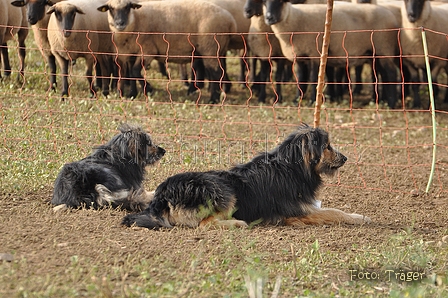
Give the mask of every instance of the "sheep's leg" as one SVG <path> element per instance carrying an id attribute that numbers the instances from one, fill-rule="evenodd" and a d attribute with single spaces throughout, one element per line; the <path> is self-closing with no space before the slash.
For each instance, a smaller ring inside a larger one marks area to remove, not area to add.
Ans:
<path id="1" fill-rule="evenodd" d="M 166 71 L 165 63 L 158 61 L 159 72 L 165 77 L 168 78 L 167 69 Z"/>
<path id="2" fill-rule="evenodd" d="M 227 69 L 226 58 L 219 58 L 221 65 L 224 70 L 224 74 L 222 82 L 223 82 L 224 87 L 224 91 L 225 93 L 229 93 L 231 89 L 231 83 L 227 73 Z"/>
<path id="3" fill-rule="evenodd" d="M 343 89 L 342 83 L 347 75 L 346 72 L 346 68 L 330 66 L 327 65 L 326 72 L 328 91 L 329 96 L 332 102 L 339 102 L 342 100 L 344 92 L 344 87 Z"/>
<path id="4" fill-rule="evenodd" d="M 202 58 L 196 57 L 194 57 L 193 60 L 191 67 L 191 82 L 189 83 L 189 87 L 187 93 L 187 95 L 191 94 L 204 87 L 205 73 L 205 67 Z"/>
<path id="5" fill-rule="evenodd" d="M 260 60 L 257 58 L 253 58 L 250 60 L 249 75 L 249 81 L 251 82 L 255 82 L 257 79 L 256 69 L 257 67 L 257 60 Z"/>
<path id="6" fill-rule="evenodd" d="M 396 83 L 397 80 L 396 75 L 396 69 L 395 65 L 391 59 L 387 58 L 380 59 L 379 68 L 380 74 L 382 78 L 383 83 L 382 94 L 381 98 L 385 101 L 387 100 L 388 106 L 391 108 L 395 108 L 397 100 L 397 92 L 396 85 L 391 83 Z"/>
<path id="7" fill-rule="evenodd" d="M 188 77 L 187 69 L 186 68 L 186 64 L 179 64 L 179 67 L 178 65 L 181 80 L 183 81 L 185 86 L 189 86 Z"/>
<path id="8" fill-rule="evenodd" d="M 336 99 L 338 101 L 342 101 L 343 99 L 344 93 L 348 93 L 349 92 L 348 85 L 348 76 L 347 78 L 346 68 L 339 67 L 336 69 L 335 80 L 337 84 L 335 85 Z M 347 84 L 345 84 L 343 83 L 347 83 Z"/>
<path id="9" fill-rule="evenodd" d="M 284 59 L 284 70 L 282 76 L 282 80 L 283 82 L 287 82 L 291 81 L 291 80 L 293 76 L 293 63 L 287 59 L 285 57 Z"/>
<path id="10" fill-rule="evenodd" d="M 258 91 L 258 102 L 263 103 L 267 102 L 266 101 L 266 84 L 268 76 L 271 70 L 271 66 L 268 60 L 260 60 L 260 70 L 255 82 L 254 82 L 253 86 L 256 86 L 256 90 Z"/>
<path id="11" fill-rule="evenodd" d="M 418 69 L 417 69 L 412 66 L 408 67 L 408 68 L 410 75 L 410 82 L 412 83 L 411 87 L 413 92 L 414 99 L 413 102 L 413 106 L 414 108 L 419 107 L 421 107 L 421 101 L 419 91 L 420 87 L 419 80 L 419 76 Z"/>
<path id="12" fill-rule="evenodd" d="M 11 68 L 9 59 L 9 55 L 7 46 L 6 42 L 1 45 L 1 53 L 3 64 L 3 72 L 5 76 L 9 76 L 11 73 Z"/>
<path id="13" fill-rule="evenodd" d="M 316 99 L 316 95 L 317 91 L 316 89 L 318 77 L 318 64 L 314 62 L 311 61 L 310 64 L 310 70 L 309 75 L 310 81 L 309 79 L 309 84 L 311 88 L 311 93 L 310 104 L 312 105 L 315 103 Z"/>
<path id="14" fill-rule="evenodd" d="M 361 94 L 362 88 L 362 78 L 363 64 L 356 66 L 355 67 L 355 86 L 353 92 L 354 95 L 358 95 Z"/>
<path id="15" fill-rule="evenodd" d="M 273 101 L 280 104 L 282 101 L 281 83 L 284 82 L 285 72 L 286 71 L 285 66 L 287 61 L 288 60 L 280 58 L 282 59 L 276 59 L 276 64 L 275 80 L 276 82 L 275 87 L 276 99 Z"/>
<path id="16" fill-rule="evenodd" d="M 297 81 L 298 87 L 296 100 L 294 101 L 298 102 L 303 98 L 307 90 L 309 81 L 309 61 L 297 61 L 296 69 L 297 75 Z"/>
<path id="17" fill-rule="evenodd" d="M 96 58 L 95 59 L 91 57 L 86 57 L 86 70 L 85 74 L 89 84 L 90 92 L 91 97 L 96 97 L 96 91 L 95 87 L 93 83 L 93 72 L 94 64 L 96 65 L 98 62 Z"/>
<path id="18" fill-rule="evenodd" d="M 241 84 L 245 85 L 245 81 L 246 67 L 245 58 L 243 58 L 243 50 L 241 50 L 240 53 L 240 60 L 239 58 L 240 66 L 240 70 L 238 78 L 238 82 Z"/>
<path id="19" fill-rule="evenodd" d="M 110 79 L 112 73 L 111 64 L 111 58 L 105 55 L 101 55 L 99 56 L 101 75 L 101 79 L 98 81 L 102 82 L 102 92 L 104 96 L 105 96 L 109 95 L 109 91 Z"/>
<path id="20" fill-rule="evenodd" d="M 58 56 L 55 58 L 57 58 L 59 65 L 61 69 L 62 81 L 62 90 L 61 99 L 64 100 L 64 97 L 68 97 L 69 95 L 68 88 L 69 90 L 68 81 L 68 76 L 69 60 L 64 59 L 63 57 Z"/>
<path id="21" fill-rule="evenodd" d="M 210 98 L 209 102 L 213 104 L 218 102 L 220 101 L 220 97 L 221 91 L 220 84 L 221 72 L 219 68 L 217 69 L 206 68 L 205 69 L 208 77 L 210 81 Z"/>
<path id="22" fill-rule="evenodd" d="M 100 63 L 96 63 L 95 65 L 95 69 L 96 85 L 97 88 L 102 89 L 103 87 L 103 83 L 102 78 L 104 74 L 103 75 L 104 70 L 102 70 Z M 98 59 L 99 61 L 99 57 L 97 57 Z"/>
<path id="23" fill-rule="evenodd" d="M 335 81 L 335 67 L 327 65 L 326 70 L 327 83 L 328 93 L 331 100 L 332 101 L 336 101 L 336 88 L 334 83 Z"/>
<path id="24" fill-rule="evenodd" d="M 148 83 L 142 74 L 142 71 L 144 67 L 144 63 L 142 59 L 136 59 L 136 60 L 133 66 L 133 77 L 135 78 L 134 82 L 139 82 L 141 88 L 144 95 L 146 95 L 152 92 L 154 90 L 153 89 L 149 82 Z M 146 63 L 150 63 L 150 61 L 146 61 Z"/>
<path id="25" fill-rule="evenodd" d="M 17 79 L 19 82 L 24 76 L 25 63 L 26 49 L 25 40 L 28 34 L 28 30 L 27 28 L 23 28 L 18 31 L 19 48 L 19 52 L 20 66 L 19 73 Z"/>
<path id="26" fill-rule="evenodd" d="M 45 58 L 47 58 L 47 62 L 50 69 L 50 90 L 56 90 L 57 83 L 56 82 L 56 60 L 54 55 L 50 54 L 50 55 Z"/>

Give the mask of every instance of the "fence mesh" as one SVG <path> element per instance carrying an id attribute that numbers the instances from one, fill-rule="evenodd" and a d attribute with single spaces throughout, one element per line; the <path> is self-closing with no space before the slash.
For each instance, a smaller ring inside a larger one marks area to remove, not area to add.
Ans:
<path id="1" fill-rule="evenodd" d="M 283 82 L 275 78 L 276 57 L 271 55 L 259 58 L 267 59 L 271 68 L 267 81 L 254 84 L 252 74 L 257 72 L 253 66 L 253 55 L 245 43 L 247 35 L 234 35 L 244 41 L 245 49 L 227 51 L 225 63 L 216 56 L 202 58 L 218 61 L 222 75 L 218 82 L 221 96 L 217 103 L 210 104 L 209 79 L 200 77 L 192 62 L 198 59 L 187 56 L 186 68 L 188 76 L 198 77 L 191 94 L 187 94 L 188 87 L 182 75 L 182 65 L 174 63 L 177 53 L 171 55 L 169 44 L 166 52 L 150 55 L 146 53 L 145 45 L 140 45 L 142 51 L 133 55 L 136 65 L 141 65 L 143 78 L 153 87 L 152 93 L 144 94 L 140 88 L 137 97 L 128 98 L 129 82 L 137 78 L 129 78 L 125 70 L 116 77 L 122 89 L 114 90 L 106 97 L 98 89 L 91 97 L 91 91 L 101 74 L 94 71 L 92 85 L 88 84 L 85 72 L 86 62 L 81 58 L 69 60 L 69 96 L 61 98 L 61 74 L 58 66 L 56 90 L 50 90 L 50 76 L 46 61 L 30 30 L 26 43 L 26 67 L 23 75 L 16 75 L 19 63 L 17 37 L 10 40 L 7 45 L 13 71 L 11 76 L 2 75 L 0 100 L 1 158 L 0 172 L 3 192 L 33 191 L 37 189 L 49 189 L 63 164 L 86 157 L 94 147 L 107 141 L 117 132 L 116 127 L 123 122 L 139 123 L 168 152 L 163 160 L 151 173 L 151 188 L 169 175 L 188 170 L 204 170 L 222 168 L 247 161 L 256 153 L 272 149 L 301 122 L 312 124 L 314 108 L 310 99 L 312 85 L 305 88 L 295 67 L 306 57 L 300 57 L 288 68 L 293 72 L 290 80 Z M 344 87 L 345 94 L 338 102 L 327 97 L 322 113 L 321 127 L 330 132 L 333 144 L 349 157 L 348 162 L 336 176 L 325 180 L 327 187 L 343 187 L 355 192 L 360 189 L 401 194 L 424 190 L 430 173 L 433 147 L 431 115 L 428 106 L 427 82 L 424 78 L 419 82 L 405 82 L 403 74 L 403 56 L 399 53 L 390 57 L 364 56 L 342 57 L 347 62 L 341 69 L 350 77 L 328 83 L 327 88 L 332 85 Z M 444 196 L 448 194 L 448 152 L 447 148 L 448 126 L 447 103 L 442 99 L 447 87 L 446 74 L 442 72 L 436 85 L 440 91 L 436 103 L 437 134 L 438 138 L 435 176 L 431 191 Z M 394 58 L 398 78 L 394 85 L 397 90 L 397 107 L 391 110 L 379 97 L 386 84 L 377 73 L 377 65 L 364 58 L 384 59 Z M 406 94 L 407 88 L 417 83 L 421 85 L 420 91 L 423 107 L 411 108 L 412 94 Z M 353 65 L 362 60 L 366 60 L 362 70 L 361 81 L 356 81 Z M 259 86 L 265 84 L 267 89 L 266 103 L 258 103 Z M 225 93 L 226 82 L 222 71 L 225 67 L 231 82 L 231 90 Z M 178 33 L 177 38 L 185 38 L 185 47 L 191 48 L 190 35 Z M 125 67 L 117 62 L 127 56 L 112 54 L 116 68 Z M 81 32 L 88 39 L 99 32 Z M 361 93 L 354 94 L 356 83 L 362 87 Z M 103 54 L 92 51 L 84 53 L 96 57 Z M 300 38 L 299 32 L 290 33 L 292 38 Z M 270 34 L 262 33 L 268 45 Z M 313 33 L 317 42 L 321 33 Z M 429 56 L 443 61 L 446 57 Z M 280 100 L 277 85 L 282 87 Z M 296 100 L 298 95 L 303 95 L 303 99 Z M 202 79 L 205 87 L 199 88 Z M 167 40 L 167 34 L 162 34 L 162 38 Z M 398 42 L 399 30 L 395 30 Z M 241 78 L 241 67 L 245 73 Z M 161 71 L 166 69 L 166 77 Z M 372 30 L 371 35 L 379 33 Z"/>

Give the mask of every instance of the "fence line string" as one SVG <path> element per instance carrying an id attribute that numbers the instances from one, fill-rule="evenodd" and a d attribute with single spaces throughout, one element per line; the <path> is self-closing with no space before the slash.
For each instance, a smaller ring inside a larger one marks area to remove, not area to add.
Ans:
<path id="1" fill-rule="evenodd" d="M 429 178 L 426 189 L 426 193 L 428 193 L 434 176 L 436 160 L 437 138 L 436 133 L 436 129 L 435 106 L 434 97 L 432 85 L 432 81 L 431 70 L 429 60 L 427 43 L 426 38 L 425 28 L 421 27 L 422 33 L 422 40 L 424 52 L 425 63 L 426 67 L 428 84 L 430 101 L 430 110 L 432 122 L 433 142 L 432 162 L 431 166 L 431 170 Z"/>

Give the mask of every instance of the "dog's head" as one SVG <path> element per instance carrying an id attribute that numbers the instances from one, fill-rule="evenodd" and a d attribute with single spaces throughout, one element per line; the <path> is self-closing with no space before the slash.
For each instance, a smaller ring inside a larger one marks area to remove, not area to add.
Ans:
<path id="1" fill-rule="evenodd" d="M 121 160 L 129 163 L 134 162 L 143 167 L 153 164 L 160 160 L 165 155 L 165 150 L 162 148 L 154 144 L 149 134 L 144 131 L 140 126 L 124 123 L 118 128 L 121 133 L 113 137 L 111 141 L 105 146 L 109 145 L 112 149 L 114 155 L 118 155 Z"/>
<path id="2" fill-rule="evenodd" d="M 295 132 L 289 135 L 276 149 L 276 157 L 289 163 L 303 164 L 303 166 L 312 170 L 317 174 L 326 174 L 330 175 L 335 173 L 339 167 L 341 167 L 346 162 L 347 158 L 331 146 L 328 133 L 320 128 L 313 128 L 305 124 L 301 124 Z"/>

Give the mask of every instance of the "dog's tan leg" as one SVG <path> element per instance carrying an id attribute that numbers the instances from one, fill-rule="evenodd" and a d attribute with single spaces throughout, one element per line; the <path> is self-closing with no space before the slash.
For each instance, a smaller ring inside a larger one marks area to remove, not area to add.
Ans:
<path id="1" fill-rule="evenodd" d="M 338 209 L 326 208 L 315 208 L 311 213 L 303 217 L 294 217 L 285 219 L 285 225 L 312 225 L 335 224 L 341 223 L 354 224 L 365 224 L 371 222 L 370 218 L 362 215 L 356 214 L 349 214 L 342 211 Z"/>
<path id="2" fill-rule="evenodd" d="M 209 216 L 201 221 L 199 224 L 199 227 L 208 227 L 212 226 L 214 227 L 231 228 L 235 227 L 242 228 L 248 227 L 247 223 L 245 221 L 233 219 L 219 219 L 219 216 Z"/>

